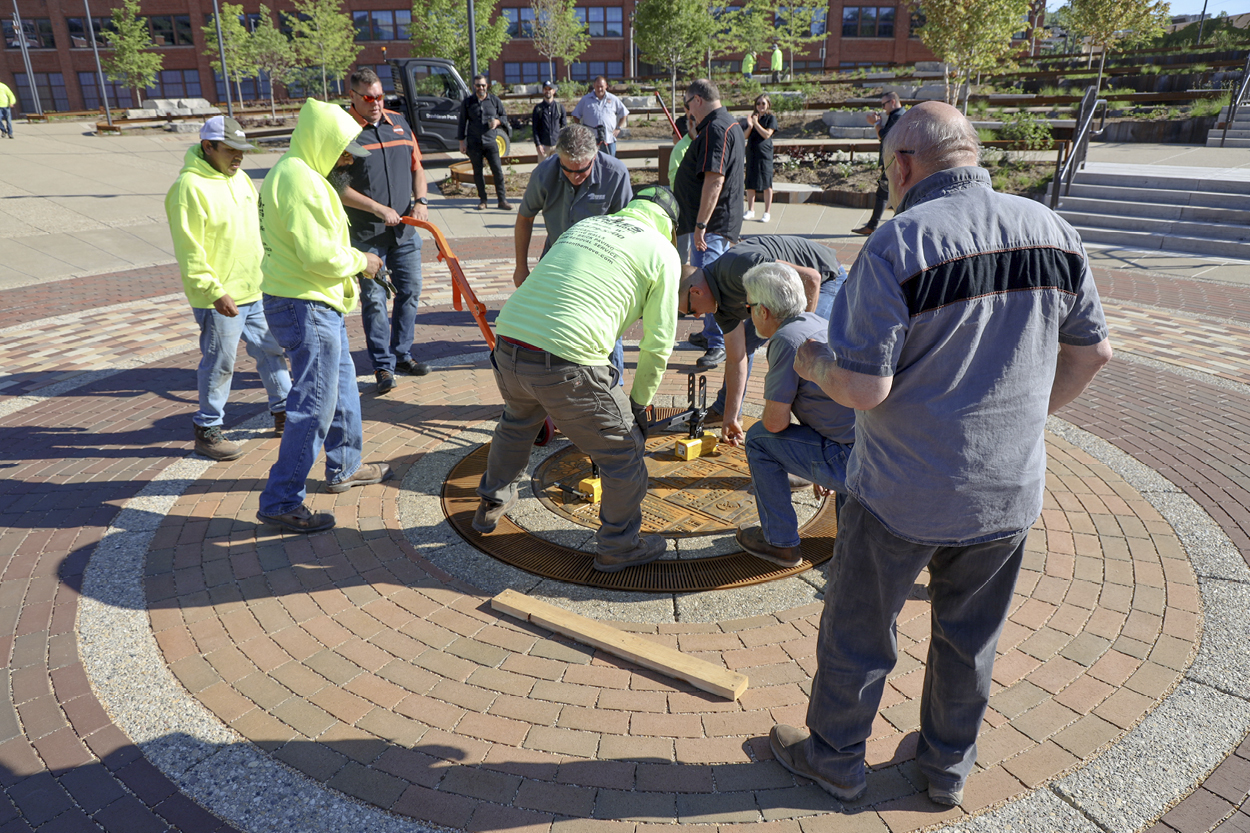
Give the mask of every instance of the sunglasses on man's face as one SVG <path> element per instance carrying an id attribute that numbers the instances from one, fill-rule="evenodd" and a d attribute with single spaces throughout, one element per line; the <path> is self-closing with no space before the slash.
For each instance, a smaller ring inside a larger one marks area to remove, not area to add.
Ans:
<path id="1" fill-rule="evenodd" d="M 560 168 L 565 172 L 571 174 L 576 175 L 588 172 L 593 167 L 594 159 L 592 158 L 590 162 L 585 166 L 581 168 L 570 168 L 563 164 L 563 161 L 560 161 Z"/>
<path id="2" fill-rule="evenodd" d="M 475 88 L 481 89 L 485 89 L 488 85 L 484 84 L 475 84 Z"/>
<path id="3" fill-rule="evenodd" d="M 384 94 L 374 95 L 366 95 L 353 90 L 352 92 L 364 101 L 368 103 L 376 103 L 384 101 Z"/>

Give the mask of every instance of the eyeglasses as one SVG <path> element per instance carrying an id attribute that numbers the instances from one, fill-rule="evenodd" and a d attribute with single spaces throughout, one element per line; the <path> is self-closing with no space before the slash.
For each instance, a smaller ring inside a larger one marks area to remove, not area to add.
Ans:
<path id="1" fill-rule="evenodd" d="M 571 168 L 564 165 L 562 159 L 560 162 L 560 168 L 567 173 L 576 175 L 588 172 L 593 166 L 594 162 L 594 158 L 592 157 L 589 163 L 585 167 L 579 168 Z"/>
<path id="2" fill-rule="evenodd" d="M 699 96 L 691 96 L 691 97 L 684 99 L 684 105 L 687 110 L 690 106 L 690 103 Z"/>
<path id="3" fill-rule="evenodd" d="M 914 150 L 906 150 L 901 149 L 894 151 L 894 153 L 887 162 L 884 168 L 883 173 L 887 174 L 891 166 L 895 161 L 898 154 L 907 154 L 909 155 L 914 154 Z"/>
<path id="4" fill-rule="evenodd" d="M 475 88 L 485 88 L 489 85 L 483 83 L 481 84 L 474 84 Z"/>
<path id="5" fill-rule="evenodd" d="M 367 95 L 358 92 L 352 89 L 351 93 L 357 96 L 367 103 L 376 103 L 384 101 L 384 94 L 380 94 L 375 96 Z"/>
<path id="6" fill-rule="evenodd" d="M 685 301 L 685 307 L 683 315 L 690 315 L 693 311 L 691 305 L 691 286 L 688 284 Z"/>

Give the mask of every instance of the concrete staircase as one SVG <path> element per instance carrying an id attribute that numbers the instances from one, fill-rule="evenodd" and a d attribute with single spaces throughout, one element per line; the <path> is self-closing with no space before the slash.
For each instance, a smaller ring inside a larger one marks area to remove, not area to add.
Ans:
<path id="1" fill-rule="evenodd" d="M 1238 108 L 1235 121 L 1230 124 L 1224 144 L 1226 148 L 1241 148 L 1250 147 L 1250 101 Z M 1223 125 L 1227 119 L 1229 108 L 1225 107 L 1221 110 L 1216 126 L 1210 130 L 1206 142 L 1206 147 L 1220 147 L 1221 139 L 1224 135 Z"/>
<path id="2" fill-rule="evenodd" d="M 1076 228 L 1086 243 L 1145 250 L 1158 250 L 1250 260 L 1250 171 L 1238 169 L 1124 165 L 1107 163 L 1090 163 L 1076 175 L 1068 195 L 1061 198 L 1057 212 Z"/>

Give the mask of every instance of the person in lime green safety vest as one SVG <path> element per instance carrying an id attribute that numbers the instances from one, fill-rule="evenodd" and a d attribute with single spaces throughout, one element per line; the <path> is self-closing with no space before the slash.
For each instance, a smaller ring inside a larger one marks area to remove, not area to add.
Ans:
<path id="1" fill-rule="evenodd" d="M 0 82 L 0 130 L 6 133 L 10 139 L 14 138 L 12 122 L 12 107 L 17 103 L 16 98 L 11 88 L 2 82 Z"/>

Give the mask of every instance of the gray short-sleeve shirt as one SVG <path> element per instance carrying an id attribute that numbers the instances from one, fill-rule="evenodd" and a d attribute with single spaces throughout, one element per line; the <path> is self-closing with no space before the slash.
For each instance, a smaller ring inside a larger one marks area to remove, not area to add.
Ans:
<path id="1" fill-rule="evenodd" d="M 749 269 L 759 264 L 783 261 L 820 272 L 824 280 L 837 278 L 841 268 L 834 252 L 828 247 L 794 235 L 759 235 L 748 238 L 733 246 L 703 270 L 719 307 L 713 315 L 724 333 L 729 333 L 750 316 L 746 306 L 747 299 L 741 278 Z"/>
<path id="2" fill-rule="evenodd" d="M 561 170 L 559 155 L 553 154 L 541 162 L 532 173 L 519 210 L 520 216 L 533 217 L 542 212 L 547 232 L 547 238 L 543 251 L 544 255 L 564 231 L 577 222 L 588 217 L 615 213 L 625 207 L 633 197 L 629 174 L 625 164 L 598 150 L 592 171 L 584 182 L 575 189 Z"/>
<path id="3" fill-rule="evenodd" d="M 799 422 L 811 428 L 832 441 L 848 445 L 854 442 L 855 411 L 835 402 L 815 383 L 803 379 L 795 372 L 793 364 L 798 349 L 809 339 L 826 343 L 828 322 L 814 313 L 805 312 L 784 322 L 769 339 L 767 350 L 769 368 L 764 385 L 764 396 L 766 400 L 788 404 Z"/>

